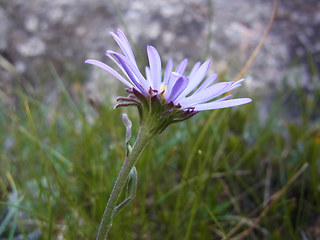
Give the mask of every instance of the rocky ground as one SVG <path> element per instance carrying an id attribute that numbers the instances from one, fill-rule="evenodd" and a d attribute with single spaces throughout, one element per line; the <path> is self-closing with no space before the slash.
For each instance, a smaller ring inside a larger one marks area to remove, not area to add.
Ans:
<path id="1" fill-rule="evenodd" d="M 121 27 L 136 45 L 136 50 L 141 52 L 144 58 L 146 44 L 152 44 L 157 48 L 165 61 L 172 57 L 177 63 L 187 56 L 192 62 L 212 58 L 215 63 L 211 71 L 226 72 L 231 80 L 241 68 L 260 39 L 268 23 L 272 10 L 272 1 L 250 0 L 189 0 L 185 1 L 173 0 L 152 1 L 140 0 L 94 0 L 90 1 L 82 0 L 1 0 L 0 5 L 0 82 L 2 86 L 12 81 L 14 72 L 18 72 L 28 79 L 34 79 L 34 75 L 45 76 L 48 64 L 52 63 L 60 75 L 65 71 L 78 71 L 84 68 L 83 61 L 87 58 L 105 59 L 104 54 L 105 49 L 117 49 L 108 32 Z M 320 8 L 320 2 L 316 0 L 293 0 L 289 1 L 280 1 L 277 17 L 269 37 L 254 63 L 246 75 L 248 89 L 263 88 L 272 91 L 281 84 L 283 77 L 289 73 L 289 81 L 298 80 L 307 90 L 310 85 L 312 77 L 310 73 L 310 58 L 319 69 L 320 65 Z M 99 91 L 113 83 L 106 83 L 101 74 L 94 67 L 86 67 L 85 71 L 93 71 L 86 80 L 85 87 L 94 98 L 99 98 Z M 13 70 L 8 64 L 13 66 Z"/>

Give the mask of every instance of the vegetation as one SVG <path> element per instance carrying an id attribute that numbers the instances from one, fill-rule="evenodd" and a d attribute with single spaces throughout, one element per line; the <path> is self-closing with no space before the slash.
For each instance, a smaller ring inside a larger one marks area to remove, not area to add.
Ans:
<path id="1" fill-rule="evenodd" d="M 259 96 L 251 96 L 255 102 L 240 107 L 203 112 L 187 121 L 170 126 L 165 132 L 154 138 L 137 163 L 138 186 L 136 198 L 116 217 L 110 233 L 110 239 L 295 239 L 312 239 L 318 232 L 320 204 L 319 179 L 320 146 L 319 111 L 320 90 L 315 88 L 310 94 L 301 88 L 286 88 L 273 97 L 271 106 L 266 108 L 266 117 L 262 119 Z M 20 234 L 26 239 L 59 239 L 94 239 L 110 192 L 124 159 L 125 149 L 125 128 L 121 121 L 121 113 L 126 111 L 133 122 L 133 139 L 137 134 L 138 116 L 134 108 L 114 110 L 107 95 L 105 103 L 93 108 L 82 94 L 68 91 L 61 80 L 57 80 L 60 90 L 53 104 L 45 103 L 40 86 L 32 93 L 17 87 L 0 93 L 0 139 L 1 154 L 0 169 L 0 239 L 10 239 Z M 7 102 L 14 96 L 14 105 Z M 81 85 L 72 79 L 72 84 Z M 118 95 L 125 95 L 124 90 Z"/>

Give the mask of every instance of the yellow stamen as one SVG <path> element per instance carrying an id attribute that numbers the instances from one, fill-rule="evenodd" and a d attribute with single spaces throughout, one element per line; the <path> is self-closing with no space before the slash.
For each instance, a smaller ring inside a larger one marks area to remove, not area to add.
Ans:
<path id="1" fill-rule="evenodd" d="M 163 86 L 162 89 L 161 93 L 162 91 L 165 92 L 167 88 L 167 87 L 168 86 Z"/>

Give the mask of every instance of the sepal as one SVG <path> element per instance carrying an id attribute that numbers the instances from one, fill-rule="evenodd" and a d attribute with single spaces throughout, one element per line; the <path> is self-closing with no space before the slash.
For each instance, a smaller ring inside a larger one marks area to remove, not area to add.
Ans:
<path id="1" fill-rule="evenodd" d="M 130 96 L 124 97 L 118 97 L 117 100 L 119 102 L 115 107 L 130 106 L 137 106 L 139 112 L 140 120 L 140 124 L 148 128 L 150 132 L 153 135 L 163 132 L 170 124 L 188 119 L 198 113 L 198 111 L 196 111 L 191 107 L 187 109 L 181 109 L 181 104 L 176 104 L 172 101 L 166 102 L 164 98 L 164 91 L 159 92 L 150 88 L 148 92 L 149 96 L 146 96 L 136 89 L 132 88 L 133 89 L 126 89 Z"/>

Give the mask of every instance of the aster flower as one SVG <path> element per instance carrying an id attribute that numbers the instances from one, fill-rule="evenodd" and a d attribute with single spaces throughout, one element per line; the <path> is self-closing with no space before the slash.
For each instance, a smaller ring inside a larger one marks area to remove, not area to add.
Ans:
<path id="1" fill-rule="evenodd" d="M 138 107 L 141 123 L 150 122 L 150 116 L 153 116 L 154 133 L 162 132 L 168 125 L 175 122 L 184 120 L 191 117 L 200 111 L 224 108 L 236 106 L 251 102 L 250 98 L 242 98 L 230 100 L 231 94 L 224 96 L 223 95 L 240 86 L 244 79 L 237 81 L 213 83 L 217 77 L 217 73 L 204 79 L 208 72 L 211 61 L 209 60 L 202 64 L 199 62 L 194 65 L 189 75 L 185 73 L 188 62 L 186 58 L 173 70 L 173 62 L 170 58 L 166 66 L 163 78 L 162 73 L 161 59 L 157 50 L 152 46 L 147 46 L 147 52 L 149 64 L 145 69 L 145 78 L 139 69 L 131 47 L 125 35 L 121 30 L 117 30 L 117 33 L 110 32 L 121 49 L 123 54 L 110 50 L 106 50 L 106 55 L 118 66 L 122 73 L 121 74 L 105 63 L 91 59 L 85 61 L 86 63 L 95 65 L 107 71 L 127 86 L 128 97 L 120 97 L 116 100 L 120 103 L 115 107 L 134 105 Z M 154 124 L 156 120 L 157 124 Z"/>
<path id="2" fill-rule="evenodd" d="M 97 240 L 105 240 L 112 225 L 112 221 L 115 215 L 130 201 L 134 198 L 137 184 L 137 172 L 134 166 L 144 148 L 155 134 L 160 133 L 170 124 L 190 118 L 200 111 L 224 108 L 241 105 L 252 101 L 248 98 L 230 99 L 231 95 L 224 96 L 225 94 L 240 86 L 243 79 L 235 82 L 222 82 L 213 84 L 217 77 L 217 73 L 205 78 L 209 69 L 210 61 L 196 63 L 189 74 L 185 73 L 188 62 L 186 58 L 173 70 L 173 61 L 169 59 L 162 78 L 162 72 L 161 59 L 159 54 L 155 48 L 151 46 L 147 46 L 147 53 L 149 62 L 149 66 L 145 66 L 145 77 L 140 71 L 130 45 L 122 31 L 118 30 L 117 33 L 110 33 L 121 49 L 123 53 L 119 53 L 111 50 L 107 50 L 106 55 L 120 68 L 119 72 L 103 62 L 91 59 L 85 60 L 86 63 L 95 65 L 107 71 L 128 87 L 126 90 L 130 95 L 116 98 L 119 103 L 115 107 L 132 106 L 137 106 L 140 117 L 140 126 L 138 135 L 132 149 L 129 144 L 131 133 L 131 123 L 125 114 L 123 120 L 126 127 L 126 157 L 109 198 L 99 229 Z M 127 190 L 126 199 L 121 203 L 117 205 L 119 197 L 123 189 L 127 183 Z"/>

